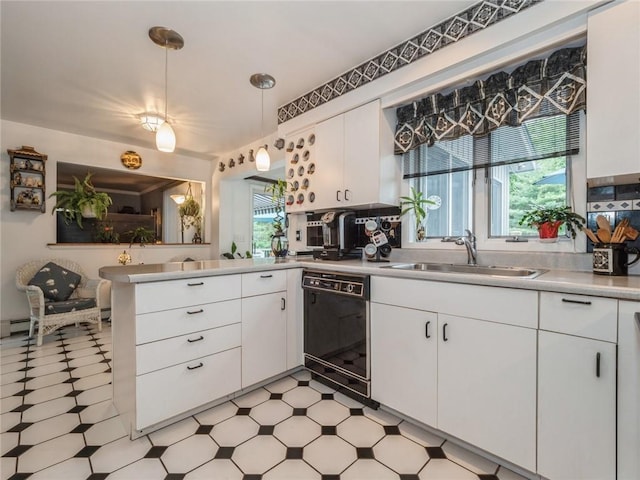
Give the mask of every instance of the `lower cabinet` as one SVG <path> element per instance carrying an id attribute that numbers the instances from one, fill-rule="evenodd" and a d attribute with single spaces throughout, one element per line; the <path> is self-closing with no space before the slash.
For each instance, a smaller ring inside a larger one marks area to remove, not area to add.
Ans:
<path id="1" fill-rule="evenodd" d="M 538 447 L 538 473 L 550 479 L 586 479 L 603 480 L 616 478 L 616 345 L 608 342 L 551 332 L 539 331 Z"/>
<path id="2" fill-rule="evenodd" d="M 244 298 L 242 300 L 242 389 L 287 370 L 287 326 L 286 303 L 286 291 L 272 293 Z"/>
<path id="3" fill-rule="evenodd" d="M 536 424 L 536 330 L 389 305 L 371 303 L 372 394 L 374 399 L 419 421 L 437 428 L 530 470 L 535 471 Z"/>

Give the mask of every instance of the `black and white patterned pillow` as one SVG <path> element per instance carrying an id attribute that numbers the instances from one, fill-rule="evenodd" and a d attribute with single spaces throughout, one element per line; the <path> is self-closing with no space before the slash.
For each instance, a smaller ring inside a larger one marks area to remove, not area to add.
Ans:
<path id="1" fill-rule="evenodd" d="M 42 290 L 45 297 L 54 301 L 66 301 L 77 287 L 81 280 L 81 276 L 73 271 L 64 268 L 50 261 L 40 269 L 29 282 L 29 285 L 38 286 Z"/>

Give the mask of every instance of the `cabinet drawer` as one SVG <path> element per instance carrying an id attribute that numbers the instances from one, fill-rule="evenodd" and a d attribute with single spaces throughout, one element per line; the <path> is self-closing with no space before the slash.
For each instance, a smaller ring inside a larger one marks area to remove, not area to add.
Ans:
<path id="1" fill-rule="evenodd" d="M 241 321 L 241 299 L 227 301 L 150 313 L 136 315 L 136 344 L 138 345 L 177 336 L 189 334 L 195 332 L 237 323 Z"/>
<path id="2" fill-rule="evenodd" d="M 194 278 L 180 280 L 174 280 L 136 284 L 136 314 L 145 313 L 222 301 L 240 297 L 240 291 L 241 283 L 239 275 L 227 275 L 223 276 Z"/>
<path id="3" fill-rule="evenodd" d="M 540 298 L 540 329 L 611 342 L 617 342 L 617 300 L 605 298 L 588 296 L 546 292 L 542 292 Z"/>
<path id="4" fill-rule="evenodd" d="M 530 328 L 538 328 L 538 294 L 534 291 L 497 287 L 415 280 L 399 279 L 373 276 L 371 280 L 371 301 L 379 303 L 436 312 Z"/>
<path id="5" fill-rule="evenodd" d="M 242 296 L 245 297 L 277 292 L 286 290 L 286 270 L 279 270 L 277 271 L 267 271 L 252 273 L 242 274 Z"/>
<path id="6" fill-rule="evenodd" d="M 197 358 L 221 352 L 241 345 L 241 323 L 198 332 L 138 346 L 136 350 L 137 361 L 136 366 L 136 374 L 140 375 L 181 363 L 187 362 Z"/>
<path id="7" fill-rule="evenodd" d="M 136 429 L 140 430 L 234 392 L 240 390 L 240 372 L 241 362 L 240 347 L 229 350 L 140 376 L 136 377 Z"/>

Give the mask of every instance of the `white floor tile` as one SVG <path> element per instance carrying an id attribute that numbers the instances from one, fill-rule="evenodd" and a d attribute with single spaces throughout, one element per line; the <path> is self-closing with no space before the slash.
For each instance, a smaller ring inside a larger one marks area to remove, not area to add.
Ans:
<path id="1" fill-rule="evenodd" d="M 249 408 L 254 407 L 268 400 L 270 396 L 270 392 L 262 388 L 258 388 L 258 389 L 233 399 L 233 403 L 242 408 Z"/>
<path id="2" fill-rule="evenodd" d="M 61 371 L 67 368 L 67 364 L 64 362 L 58 362 L 40 366 L 28 370 L 27 375 L 28 376 L 33 378 Z"/>
<path id="3" fill-rule="evenodd" d="M 83 392 L 76 397 L 77 405 L 90 405 L 104 401 L 112 399 L 112 385 L 108 384 L 95 388 L 90 389 Z"/>
<path id="4" fill-rule="evenodd" d="M 311 380 L 312 378 L 311 374 L 309 371 L 305 370 L 300 370 L 290 375 L 293 377 L 298 380 L 307 381 Z"/>
<path id="5" fill-rule="evenodd" d="M 92 340 L 87 340 L 87 337 L 78 337 L 80 338 L 65 340 L 65 349 L 68 351 L 74 351 L 83 349 L 88 348 L 96 348 L 97 346 L 96 342 Z"/>
<path id="6" fill-rule="evenodd" d="M 91 468 L 88 458 L 69 458 L 69 459 L 40 471 L 29 477 L 30 480 L 85 479 L 91 475 Z"/>
<path id="7" fill-rule="evenodd" d="M 324 474 L 339 474 L 356 460 L 356 449 L 345 441 L 336 436 L 322 436 L 304 448 L 304 459 L 316 469 Z"/>
<path id="8" fill-rule="evenodd" d="M 270 470 L 263 476 L 263 480 L 320 480 L 322 476 L 302 460 L 288 460 L 281 463 Z"/>
<path id="9" fill-rule="evenodd" d="M 524 477 L 510 470 L 503 466 L 500 466 L 496 475 L 501 480 L 528 480 Z"/>
<path id="10" fill-rule="evenodd" d="M 231 460 L 221 459 L 215 459 L 208 462 L 187 474 L 184 480 L 242 480 L 243 476 L 242 473 Z M 298 480 L 302 480 L 300 477 Z"/>
<path id="11" fill-rule="evenodd" d="M 21 422 L 21 414 L 18 412 L 10 412 L 0 415 L 0 431 L 4 433 L 16 425 Z"/>
<path id="12" fill-rule="evenodd" d="M 15 432 L 5 432 L 0 434 L 0 456 L 3 455 L 18 445 L 19 433 Z"/>
<path id="13" fill-rule="evenodd" d="M 57 398 L 63 397 L 73 391 L 71 384 L 57 384 L 36 390 L 26 395 L 24 399 L 25 404 L 36 404 L 45 402 Z"/>
<path id="14" fill-rule="evenodd" d="M 245 474 L 262 474 L 274 466 L 283 461 L 286 457 L 286 447 L 272 436 L 268 435 L 260 435 L 250 440 L 236 448 L 233 454 L 232 459 L 240 468 Z"/>
<path id="15" fill-rule="evenodd" d="M 33 390 L 43 388 L 48 386 L 60 384 L 71 378 L 68 372 L 57 372 L 42 376 L 36 377 L 29 381 L 25 385 L 26 389 Z"/>
<path id="16" fill-rule="evenodd" d="M 3 398 L 0 404 L 0 414 L 3 414 L 9 412 L 14 409 L 21 405 L 22 405 L 22 397 L 18 396 L 10 396 L 12 397 Z"/>
<path id="17" fill-rule="evenodd" d="M 419 474 L 419 478 L 422 480 L 444 479 L 449 480 L 478 480 L 478 476 L 475 474 L 456 464 L 445 459 L 431 459 Z"/>
<path id="18" fill-rule="evenodd" d="M 66 358 L 64 354 L 60 353 L 59 354 L 49 355 L 44 356 L 30 360 L 29 361 L 29 366 L 34 367 L 52 364 L 52 363 L 65 362 Z M 66 369 L 66 364 L 65 367 Z"/>
<path id="19" fill-rule="evenodd" d="M 13 372 L 9 372 L 1 375 L 0 378 L 0 385 L 3 385 L 2 386 L 17 382 L 17 381 L 25 378 L 25 372 L 20 371 L 17 371 Z"/>
<path id="20" fill-rule="evenodd" d="M 19 457 L 17 469 L 18 472 L 33 473 L 61 462 L 72 457 L 82 449 L 85 445 L 82 434 L 66 434 L 66 435 L 52 439 L 34 446 Z"/>
<path id="21" fill-rule="evenodd" d="M 72 359 L 68 363 L 70 368 L 76 368 L 101 362 L 104 358 L 100 355 L 92 355 L 90 356 L 86 356 Z"/>
<path id="22" fill-rule="evenodd" d="M 169 447 L 162 455 L 162 461 L 170 473 L 186 473 L 192 470 L 214 458 L 218 448 L 215 442 L 207 435 L 193 435 Z"/>
<path id="23" fill-rule="evenodd" d="M 198 422 L 193 417 L 188 417 L 188 418 L 163 428 L 153 433 L 149 434 L 149 438 L 154 446 L 168 446 L 173 444 L 195 434 L 199 426 Z"/>
<path id="24" fill-rule="evenodd" d="M 407 421 L 404 421 L 398 425 L 402 435 L 426 447 L 434 447 L 441 446 L 445 441 L 444 439 L 421 428 Z"/>
<path id="25" fill-rule="evenodd" d="M 478 474 L 495 474 L 498 468 L 497 464 L 465 449 L 449 441 L 447 441 L 442 447 L 448 459 Z"/>
<path id="26" fill-rule="evenodd" d="M 10 363 L 8 364 L 4 363 L 0 363 L 0 372 L 3 374 L 14 372 L 18 371 L 22 369 L 26 366 L 26 361 L 25 363 L 21 362 L 13 362 L 15 363 Z"/>
<path id="27" fill-rule="evenodd" d="M 115 416 L 119 414 L 118 413 L 111 399 L 88 406 L 80 412 L 80 416 L 82 423 L 97 423 Z"/>
<path id="28" fill-rule="evenodd" d="M 67 357 L 70 359 L 76 359 L 94 355 L 99 353 L 99 347 L 91 347 L 89 348 L 85 348 L 77 350 L 73 350 L 67 353 Z"/>
<path id="29" fill-rule="evenodd" d="M 142 437 L 132 441 L 128 437 L 124 437 L 102 447 L 91 456 L 91 461 L 94 473 L 109 473 L 132 463 L 143 458 L 150 449 L 152 445 L 146 437 Z"/>
<path id="30" fill-rule="evenodd" d="M 34 405 L 23 412 L 23 421 L 32 423 L 41 421 L 48 418 L 66 413 L 71 409 L 76 406 L 75 400 L 70 397 L 61 397 Z"/>
<path id="31" fill-rule="evenodd" d="M 250 416 L 261 425 L 274 425 L 291 416 L 293 412 L 293 408 L 289 405 L 280 400 L 270 400 L 251 409 Z"/>
<path id="32" fill-rule="evenodd" d="M 37 358 L 41 358 L 46 357 L 52 355 L 59 355 L 64 353 L 64 348 L 58 344 L 51 344 L 51 345 L 40 347 L 35 347 L 29 351 L 28 356 L 30 362 Z"/>
<path id="33" fill-rule="evenodd" d="M 108 384 L 112 381 L 112 377 L 111 373 L 101 373 L 92 375 L 82 378 L 78 380 L 73 383 L 75 390 L 87 390 Z"/>
<path id="34" fill-rule="evenodd" d="M 230 401 L 221 404 L 195 415 L 196 420 L 203 425 L 215 425 L 235 415 L 236 414 L 238 407 Z"/>
<path id="35" fill-rule="evenodd" d="M 79 417 L 77 414 L 62 414 L 33 424 L 21 432 L 20 440 L 22 444 L 31 445 L 35 445 L 71 432 L 75 428 L 80 424 Z"/>
<path id="36" fill-rule="evenodd" d="M 306 445 L 317 438 L 321 435 L 321 427 L 316 423 L 305 416 L 293 416 L 276 425 L 274 429 L 274 436 L 289 447 L 302 447 Z"/>
<path id="37" fill-rule="evenodd" d="M 374 455 L 376 459 L 388 467 L 401 474 L 407 474 L 419 472 L 429 459 L 426 449 L 422 446 L 400 435 L 387 435 L 373 447 Z"/>
<path id="38" fill-rule="evenodd" d="M 357 447 L 372 447 L 384 437 L 385 433 L 383 427 L 378 423 L 363 416 L 352 416 L 340 423 L 337 427 L 337 434 L 348 442 Z"/>
<path id="39" fill-rule="evenodd" d="M 397 480 L 399 475 L 375 460 L 367 459 L 360 459 L 352 465 L 340 476 L 341 480 L 360 480 L 365 479 L 388 480 Z"/>
<path id="40" fill-rule="evenodd" d="M 0 480 L 7 480 L 15 474 L 17 461 L 16 457 L 4 457 L 0 459 Z"/>
<path id="41" fill-rule="evenodd" d="M 264 387 L 267 390 L 272 393 L 284 393 L 296 387 L 298 381 L 290 376 L 286 376 Z"/>
<path id="42" fill-rule="evenodd" d="M 321 394 L 317 391 L 307 386 L 303 386 L 287 392 L 283 394 L 283 401 L 295 408 L 307 408 L 321 400 Z"/>
<path id="43" fill-rule="evenodd" d="M 165 469 L 159 459 L 151 458 L 144 458 L 116 471 L 109 475 L 109 480 L 157 480 L 165 478 L 167 474 Z"/>
<path id="44" fill-rule="evenodd" d="M 254 420 L 247 416 L 235 416 L 220 423 L 214 426 L 210 434 L 219 446 L 236 446 L 258 434 L 259 426 Z"/>
<path id="45" fill-rule="evenodd" d="M 334 401 L 320 401 L 308 408 L 307 415 L 321 425 L 326 426 L 335 426 L 344 420 L 349 417 L 350 413 L 348 408 Z"/>
<path id="46" fill-rule="evenodd" d="M 11 347 L 2 343 L 0 346 L 0 361 L 4 362 L 5 357 L 18 354 L 23 354 L 28 351 L 28 347 L 24 346 L 15 346 Z"/>
<path id="47" fill-rule="evenodd" d="M 87 445 L 104 445 L 111 442 L 126 436 L 128 433 L 123 424 L 122 420 L 118 416 L 96 423 L 92 426 L 84 433 Z"/>
<path id="48" fill-rule="evenodd" d="M 20 391 L 24 390 L 24 385 L 21 381 L 17 383 L 13 383 L 6 385 L 2 386 L 0 393 L 3 399 L 13 396 Z"/>
<path id="49" fill-rule="evenodd" d="M 17 362 L 22 363 L 22 367 L 20 368 L 24 367 L 27 360 L 27 355 L 23 354 L 14 354 L 12 355 L 2 356 L 1 361 L 2 365 L 9 365 Z"/>
<path id="50" fill-rule="evenodd" d="M 80 378 L 87 377 L 91 375 L 102 373 L 108 370 L 109 366 L 105 363 L 95 363 L 76 368 L 70 372 L 73 378 Z"/>

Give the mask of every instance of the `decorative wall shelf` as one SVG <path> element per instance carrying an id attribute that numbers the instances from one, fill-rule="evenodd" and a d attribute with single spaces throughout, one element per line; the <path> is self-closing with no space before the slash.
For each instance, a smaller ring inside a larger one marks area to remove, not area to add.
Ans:
<path id="1" fill-rule="evenodd" d="M 46 172 L 45 163 L 47 159 L 47 155 L 37 152 L 33 147 L 27 146 L 23 146 L 18 150 L 7 149 L 10 159 L 10 190 L 11 194 L 10 205 L 10 210 L 14 211 L 18 209 L 33 210 L 38 210 L 42 213 L 46 211 L 45 202 L 45 182 Z"/>

